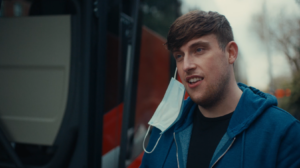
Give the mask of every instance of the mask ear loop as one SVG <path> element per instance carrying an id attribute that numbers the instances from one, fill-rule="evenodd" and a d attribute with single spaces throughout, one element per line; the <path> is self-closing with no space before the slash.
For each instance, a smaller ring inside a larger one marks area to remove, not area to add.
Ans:
<path id="1" fill-rule="evenodd" d="M 145 145 L 144 144 L 145 144 L 145 140 L 148 134 L 151 127 L 150 124 L 147 131 L 147 132 L 144 138 L 143 143 L 143 148 L 146 153 L 151 154 L 155 149 L 162 135 L 163 134 L 161 134 L 156 143 L 153 149 L 149 152 L 145 149 Z M 176 67 L 174 75 L 174 79 L 176 79 L 177 75 L 176 77 L 177 73 L 177 67 Z"/>
<path id="2" fill-rule="evenodd" d="M 145 149 L 145 144 L 144 146 L 145 140 L 148 134 L 151 127 L 150 124 L 148 128 L 148 129 L 143 141 L 143 148 L 146 153 L 151 154 L 155 149 L 162 135 L 163 134 L 161 134 L 156 143 L 153 149 L 149 152 Z"/>

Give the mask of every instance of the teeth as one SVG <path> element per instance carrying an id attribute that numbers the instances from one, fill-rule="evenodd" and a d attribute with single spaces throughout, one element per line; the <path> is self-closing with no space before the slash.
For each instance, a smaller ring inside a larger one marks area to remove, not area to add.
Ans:
<path id="1" fill-rule="evenodd" d="M 197 82 L 198 81 L 203 80 L 203 78 L 192 78 L 188 81 L 191 83 Z"/>

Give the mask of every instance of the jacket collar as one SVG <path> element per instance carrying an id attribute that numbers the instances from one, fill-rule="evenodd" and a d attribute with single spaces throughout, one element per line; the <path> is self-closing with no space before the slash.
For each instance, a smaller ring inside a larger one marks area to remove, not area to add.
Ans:
<path id="1" fill-rule="evenodd" d="M 273 96 L 269 94 L 264 93 L 253 87 L 249 87 L 244 84 L 240 83 L 238 83 L 239 88 L 243 91 L 243 93 L 235 110 L 233 114 L 228 127 L 227 132 L 230 138 L 232 138 L 236 136 L 248 128 L 251 123 L 262 114 L 265 110 L 271 106 L 277 106 L 277 99 Z"/>
<path id="2" fill-rule="evenodd" d="M 249 127 L 249 126 L 257 117 L 261 115 L 266 108 L 277 105 L 277 101 L 275 97 L 271 95 L 260 92 L 259 90 L 252 87 L 249 87 L 243 84 L 239 83 L 238 86 L 243 92 L 243 93 L 235 110 L 230 121 L 227 131 L 221 140 L 217 148 L 211 161 L 210 166 L 212 166 L 218 159 L 230 146 L 233 142 L 234 138 L 235 137 Z M 179 155 L 184 155 L 186 152 L 189 145 L 191 131 L 190 127 L 192 127 L 192 118 L 194 109 L 197 108 L 197 104 L 195 104 L 189 97 L 184 103 L 184 108 L 182 114 L 180 118 L 177 122 L 175 126 L 174 131 L 177 135 L 175 136 L 178 141 Z M 185 165 L 185 159 L 178 160 L 181 165 Z M 183 159 L 188 156 L 182 156 Z M 182 166 L 180 167 L 186 167 Z"/>
<path id="3" fill-rule="evenodd" d="M 232 138 L 239 134 L 244 130 L 248 128 L 251 123 L 259 116 L 263 113 L 263 111 L 271 106 L 277 106 L 277 99 L 273 96 L 269 94 L 264 93 L 253 87 L 248 87 L 246 84 L 238 83 L 239 88 L 243 91 L 243 93 L 235 110 L 230 121 L 227 131 L 229 137 Z M 192 122 L 193 111 L 198 106 L 189 98 L 184 101 L 184 108 L 182 114 L 180 118 L 177 122 L 175 128 L 175 132 L 179 132 L 187 128 Z"/>
<path id="4" fill-rule="evenodd" d="M 193 119 L 192 121 L 193 112 L 195 109 L 196 107 L 197 109 L 197 104 L 194 103 L 190 98 L 189 96 L 184 102 L 184 108 L 182 112 L 182 114 L 180 118 L 177 122 L 175 128 L 175 132 L 179 132 L 186 129 L 190 124 L 192 124 Z"/>

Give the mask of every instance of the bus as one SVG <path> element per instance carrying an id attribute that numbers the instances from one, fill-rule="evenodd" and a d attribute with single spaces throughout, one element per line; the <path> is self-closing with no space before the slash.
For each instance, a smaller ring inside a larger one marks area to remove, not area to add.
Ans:
<path id="1" fill-rule="evenodd" d="M 147 124 L 164 95 L 171 77 L 175 70 L 175 64 L 164 45 L 166 40 L 155 32 L 143 25 L 140 4 L 140 0 L 9 0 L 3 0 L 0 14 L 0 168 L 7 168 L 135 168 L 139 167 L 143 154 L 142 145 L 148 124 Z"/>

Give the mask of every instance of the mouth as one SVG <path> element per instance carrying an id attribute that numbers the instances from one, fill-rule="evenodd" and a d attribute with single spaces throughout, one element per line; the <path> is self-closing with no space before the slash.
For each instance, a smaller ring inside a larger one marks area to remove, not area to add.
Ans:
<path id="1" fill-rule="evenodd" d="M 204 78 L 199 76 L 193 76 L 186 78 L 186 80 L 188 84 L 189 87 L 192 88 L 197 86 L 202 82 Z"/>

